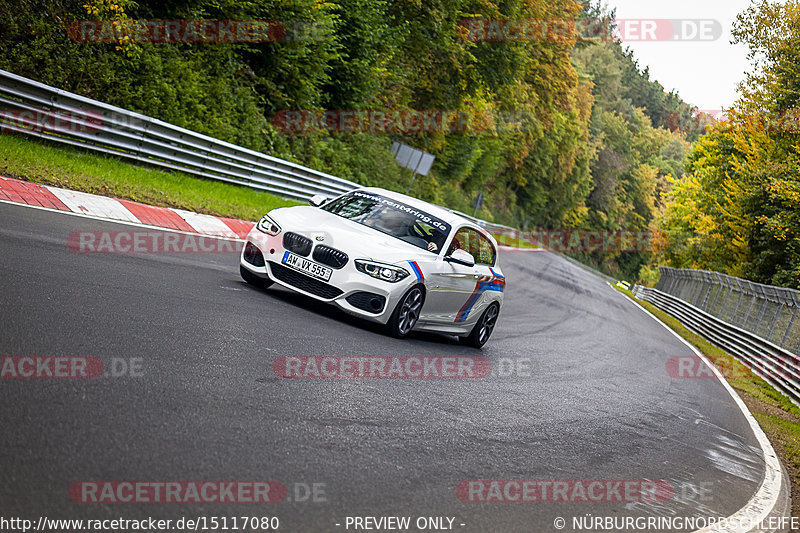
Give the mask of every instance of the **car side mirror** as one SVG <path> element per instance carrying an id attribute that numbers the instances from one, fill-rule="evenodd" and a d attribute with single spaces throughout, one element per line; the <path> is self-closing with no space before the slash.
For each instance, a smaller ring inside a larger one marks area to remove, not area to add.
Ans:
<path id="1" fill-rule="evenodd" d="M 328 199 L 329 198 L 324 195 L 320 194 L 312 196 L 309 200 L 309 204 L 315 207 L 319 207 L 325 203 Z"/>
<path id="2" fill-rule="evenodd" d="M 469 267 L 473 267 L 475 264 L 475 260 L 473 256 L 465 250 L 461 249 L 456 249 L 448 256 L 444 258 L 445 261 L 458 264 Z"/>

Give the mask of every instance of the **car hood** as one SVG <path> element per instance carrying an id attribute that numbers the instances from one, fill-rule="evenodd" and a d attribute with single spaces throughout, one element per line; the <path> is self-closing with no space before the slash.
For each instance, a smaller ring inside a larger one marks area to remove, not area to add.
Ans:
<path id="1" fill-rule="evenodd" d="M 393 264 L 405 260 L 414 259 L 423 254 L 432 258 L 436 257 L 432 253 L 376 230 L 312 206 L 297 206 L 275 209 L 268 214 L 279 224 L 284 232 L 291 231 L 304 235 L 314 240 L 314 244 L 323 244 L 344 251 L 353 259 L 369 259 Z"/>

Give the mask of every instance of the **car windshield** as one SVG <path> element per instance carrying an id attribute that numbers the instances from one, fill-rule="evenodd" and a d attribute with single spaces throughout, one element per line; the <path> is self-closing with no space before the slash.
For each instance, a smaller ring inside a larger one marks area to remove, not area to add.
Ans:
<path id="1" fill-rule="evenodd" d="M 377 194 L 360 191 L 355 191 L 325 204 L 322 209 L 390 235 L 418 247 L 437 254 L 443 247 L 451 229 L 450 225 L 436 217 L 404 203 Z"/>

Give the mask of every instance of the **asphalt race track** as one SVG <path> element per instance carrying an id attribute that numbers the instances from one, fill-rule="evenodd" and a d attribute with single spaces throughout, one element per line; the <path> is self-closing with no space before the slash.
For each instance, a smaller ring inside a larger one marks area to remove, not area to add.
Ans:
<path id="1" fill-rule="evenodd" d="M 665 371 L 668 359 L 692 354 L 678 339 L 601 280 L 551 254 L 512 252 L 500 255 L 508 287 L 497 330 L 483 351 L 463 347 L 447 336 L 424 335 L 400 341 L 338 311 L 280 289 L 261 290 L 247 285 L 239 278 L 237 256 L 230 254 L 76 254 L 66 247 L 71 231 L 121 230 L 129 226 L 0 203 L 1 356 L 93 356 L 124 375 L 88 379 L 1 379 L 0 504 L 4 516 L 67 518 L 177 518 L 205 516 L 278 516 L 282 531 L 346 531 L 347 516 L 450 517 L 457 531 L 554 531 L 554 519 L 581 516 L 729 516 L 747 503 L 765 475 L 761 451 L 746 419 L 722 385 L 714 379 L 674 379 Z M 270 504 L 217 504 L 75 503 L 69 498 L 70 485 L 84 480 L 275 480 L 288 488 L 287 500 Z M 480 379 L 286 379 L 275 376 L 272 361 L 282 356 L 483 356 L 491 362 L 494 374 Z M 455 492 L 459 482 L 473 480 L 665 480 L 675 492 L 660 502 L 463 502 Z M 307 497 L 305 489 L 317 483 L 317 498 Z M 133 363 L 136 372 L 118 368 Z"/>

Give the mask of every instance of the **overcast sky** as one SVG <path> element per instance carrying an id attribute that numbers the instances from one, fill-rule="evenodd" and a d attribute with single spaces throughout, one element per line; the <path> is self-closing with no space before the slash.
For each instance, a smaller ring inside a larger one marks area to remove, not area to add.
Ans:
<path id="1" fill-rule="evenodd" d="M 703 110 L 716 110 L 730 107 L 737 97 L 737 84 L 744 79 L 744 73 L 751 69 L 746 56 L 749 49 L 744 45 L 731 45 L 731 29 L 738 13 L 750 6 L 750 0 L 605 0 L 609 6 L 617 8 L 617 19 L 678 19 L 685 20 L 712 19 L 721 22 L 722 34 L 719 39 L 712 41 L 660 41 L 628 40 L 623 43 L 632 48 L 641 67 L 650 66 L 651 79 L 656 79 L 668 90 L 675 89 L 686 102 Z M 691 31 L 691 26 L 687 26 L 686 32 Z"/>

